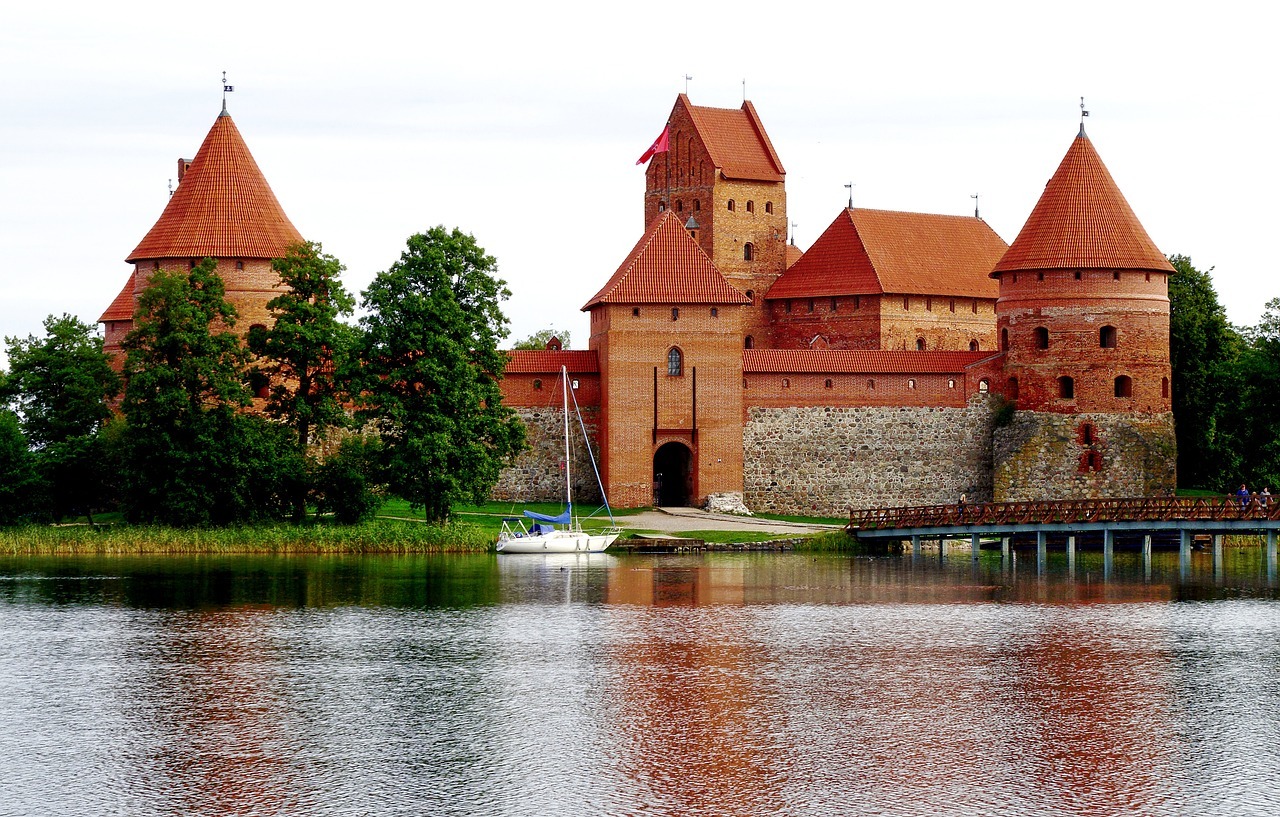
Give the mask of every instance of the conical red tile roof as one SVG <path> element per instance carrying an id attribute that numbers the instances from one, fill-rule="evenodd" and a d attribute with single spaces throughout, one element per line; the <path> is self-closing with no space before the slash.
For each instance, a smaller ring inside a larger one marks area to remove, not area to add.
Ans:
<path id="1" fill-rule="evenodd" d="M 270 259 L 283 256 L 288 246 L 303 239 L 288 219 L 249 151 L 230 116 L 224 111 L 217 119 L 189 166 L 159 219 L 126 260 L 132 264 L 140 259 L 225 257 Z"/>
<path id="2" fill-rule="evenodd" d="M 678 303 L 747 304 L 749 300 L 722 276 L 694 238 L 688 232 L 675 212 L 668 210 L 656 219 L 608 282 L 582 309 L 587 310 L 599 303 Z"/>
<path id="3" fill-rule="evenodd" d="M 134 276 L 130 273 L 121 291 L 98 320 L 99 323 L 132 319 L 134 312 Z"/>
<path id="4" fill-rule="evenodd" d="M 1173 272 L 1172 266 L 1148 236 L 1084 132 L 1083 126 L 1018 236 L 993 270 L 993 278 L 1002 272 L 1030 269 L 1093 268 L 1136 269 Z"/>

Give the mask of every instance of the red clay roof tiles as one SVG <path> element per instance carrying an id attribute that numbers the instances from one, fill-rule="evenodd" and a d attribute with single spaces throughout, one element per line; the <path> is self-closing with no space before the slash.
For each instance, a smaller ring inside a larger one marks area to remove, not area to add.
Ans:
<path id="1" fill-rule="evenodd" d="M 678 303 L 747 304 L 750 300 L 726 281 L 696 241 L 688 232 L 675 212 L 668 210 L 656 219 L 604 287 L 590 299 L 582 309 L 587 310 L 599 303 Z"/>
<path id="2" fill-rule="evenodd" d="M 99 319 L 99 324 L 111 321 L 132 320 L 135 311 L 134 296 L 134 276 L 131 272 L 122 289 Z"/>
<path id="3" fill-rule="evenodd" d="M 752 349 L 743 352 L 743 368 L 745 373 L 920 373 L 962 373 L 967 366 L 991 356 L 991 352 L 941 351 L 818 350 L 786 350 Z"/>
<path id="4" fill-rule="evenodd" d="M 785 171 L 753 106 L 749 101 L 745 101 L 740 109 L 728 109 L 693 106 L 686 95 L 681 94 L 676 104 L 685 106 L 714 164 L 726 178 L 740 180 L 783 181 Z"/>
<path id="5" fill-rule="evenodd" d="M 844 209 L 807 252 L 773 284 L 766 295 L 769 299 L 860 294 L 910 294 L 997 298 L 998 290 L 988 275 L 1008 246 L 983 220 L 969 217 L 860 209 Z"/>
<path id="6" fill-rule="evenodd" d="M 508 352 L 509 358 L 505 371 L 509 374 L 558 373 L 563 365 L 570 374 L 590 374 L 599 372 L 599 367 L 597 353 L 593 350 L 514 350 Z"/>
<path id="7" fill-rule="evenodd" d="M 249 151 L 230 116 L 224 112 L 216 120 L 157 222 L 128 257 L 130 263 L 143 259 L 175 258 L 232 257 L 269 259 L 283 256 L 288 246 L 303 239 L 288 219 Z"/>
<path id="8" fill-rule="evenodd" d="M 994 269 L 993 276 L 1001 272 L 1028 269 L 1103 268 L 1139 269 L 1172 272 L 1172 266 L 1150 239 L 1087 137 L 1082 127 L 1018 236 Z"/>

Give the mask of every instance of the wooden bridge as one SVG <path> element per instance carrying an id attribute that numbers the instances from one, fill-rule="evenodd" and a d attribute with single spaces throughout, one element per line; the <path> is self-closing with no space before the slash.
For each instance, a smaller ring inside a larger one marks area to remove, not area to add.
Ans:
<path id="1" fill-rule="evenodd" d="M 1223 534 L 1266 535 L 1268 574 L 1275 574 L 1277 561 L 1277 533 L 1280 529 L 1280 503 L 1273 499 L 1265 505 L 1254 499 L 1244 503 L 1234 497 L 1142 497 L 1025 502 L 957 504 L 851 510 L 847 530 L 861 539 L 911 540 L 913 553 L 919 555 L 921 540 L 970 540 L 973 559 L 977 559 L 983 542 L 1000 541 L 1002 553 L 1007 556 L 1016 541 L 1034 541 L 1042 564 L 1050 535 L 1063 542 L 1072 560 L 1078 543 L 1101 541 L 1108 564 L 1118 536 L 1139 542 L 1147 559 L 1155 542 L 1176 542 L 1187 565 L 1195 539 L 1212 536 L 1215 556 L 1220 558 Z"/>

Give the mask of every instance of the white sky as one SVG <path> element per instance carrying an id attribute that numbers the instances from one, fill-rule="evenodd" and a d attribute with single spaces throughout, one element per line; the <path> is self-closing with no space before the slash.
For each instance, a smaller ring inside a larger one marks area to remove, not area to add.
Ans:
<path id="1" fill-rule="evenodd" d="M 1078 130 L 1080 95 L 1091 113 L 1085 129 L 1158 248 L 1215 269 L 1216 287 L 1233 323 L 1253 324 L 1267 300 L 1280 295 L 1271 237 L 1280 221 L 1276 47 L 1255 3 L 957 2 L 608 4 L 596 2 L 324 3 L 285 12 L 272 3 L 229 1 L 201 5 L 125 2 L 11 3 L 0 15 L 0 336 L 39 334 L 46 314 L 68 312 L 95 322 L 131 271 L 123 260 L 160 216 L 178 157 L 192 158 L 221 108 L 221 71 L 228 71 L 229 110 L 293 224 L 347 264 L 346 285 L 355 294 L 398 258 L 407 236 L 439 223 L 469 231 L 496 259 L 513 295 L 505 305 L 514 340 L 549 326 L 571 330 L 573 348 L 586 348 L 588 323 L 580 308 L 622 261 L 642 232 L 643 171 L 633 163 L 662 127 L 687 74 L 694 104 L 737 108 L 745 85 L 786 168 L 789 214 L 804 249 L 836 218 L 853 180 L 855 206 L 954 214 L 971 213 L 978 192 L 983 217 L 1011 243 Z"/>

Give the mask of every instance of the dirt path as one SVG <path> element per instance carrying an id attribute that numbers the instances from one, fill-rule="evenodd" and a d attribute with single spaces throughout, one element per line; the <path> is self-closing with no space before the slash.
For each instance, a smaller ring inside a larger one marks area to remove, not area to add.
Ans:
<path id="1" fill-rule="evenodd" d="M 680 533 L 699 530 L 754 531 L 777 533 L 782 536 L 814 533 L 841 529 L 840 525 L 812 524 L 803 524 L 759 518 L 709 513 L 697 508 L 675 507 L 671 508 L 657 508 L 634 515 L 617 517 L 620 528 L 654 530 L 666 533 Z"/>

